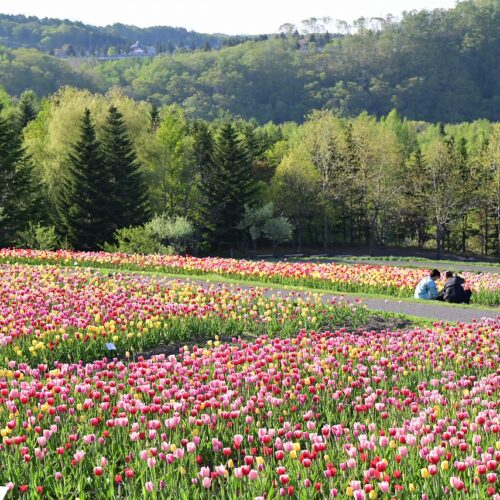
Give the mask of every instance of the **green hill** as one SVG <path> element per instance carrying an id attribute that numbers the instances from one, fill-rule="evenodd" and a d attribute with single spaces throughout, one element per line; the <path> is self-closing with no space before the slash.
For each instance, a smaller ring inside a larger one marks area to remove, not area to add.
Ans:
<path id="1" fill-rule="evenodd" d="M 415 11 L 407 13 L 397 22 L 389 20 L 379 25 L 358 20 L 355 32 L 334 36 L 325 33 L 277 35 L 262 41 L 255 40 L 214 51 L 198 50 L 183 50 L 150 58 L 130 58 L 108 61 L 86 58 L 76 58 L 68 65 L 60 84 L 66 84 L 75 72 L 84 75 L 90 85 L 104 92 L 114 86 L 121 86 L 127 94 L 138 99 L 149 99 L 158 104 L 177 103 L 184 107 L 189 116 L 211 119 L 227 113 L 266 122 L 302 121 L 311 110 L 319 108 L 333 109 L 344 115 L 354 116 L 364 111 L 381 117 L 394 108 L 410 119 L 434 122 L 458 122 L 486 118 L 493 121 L 500 121 L 500 0 L 466 0 L 449 10 Z M 151 28 L 141 31 L 137 28 L 116 25 L 102 29 L 111 40 L 139 38 L 139 32 L 148 34 L 143 43 L 154 43 L 156 31 L 169 28 Z M 17 94 L 27 86 L 22 78 L 10 77 L 10 81 L 0 72 L 0 82 L 10 93 Z M 37 92 L 44 93 L 54 85 L 43 84 L 44 78 L 51 78 L 42 71 L 41 79 L 29 82 Z M 15 65 L 20 53 L 11 50 L 11 70 Z"/>

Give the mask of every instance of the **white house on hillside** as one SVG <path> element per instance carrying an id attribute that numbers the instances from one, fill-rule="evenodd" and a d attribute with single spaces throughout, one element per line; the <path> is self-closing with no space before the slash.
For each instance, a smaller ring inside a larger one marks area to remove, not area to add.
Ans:
<path id="1" fill-rule="evenodd" d="M 135 43 L 130 46 L 130 55 L 135 56 L 155 56 L 156 54 L 156 48 L 153 46 L 142 46 L 137 40 Z"/>

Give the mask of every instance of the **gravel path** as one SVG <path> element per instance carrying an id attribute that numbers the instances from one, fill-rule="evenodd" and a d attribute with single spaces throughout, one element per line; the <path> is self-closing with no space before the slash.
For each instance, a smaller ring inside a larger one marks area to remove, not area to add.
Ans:
<path id="1" fill-rule="evenodd" d="M 394 300 L 372 299 L 363 299 L 363 302 L 371 309 L 377 309 L 389 312 L 407 314 L 420 317 L 431 318 L 438 320 L 469 323 L 475 320 L 485 317 L 494 319 L 500 316 L 500 308 L 491 308 L 479 309 L 465 305 L 452 307 L 432 301 L 430 303 L 426 302 L 410 302 Z"/>
<path id="2" fill-rule="evenodd" d="M 449 322 L 464 322 L 468 323 L 483 318 L 495 318 L 500 317 L 500 308 L 486 308 L 480 309 L 466 305 L 460 306 L 452 306 L 432 301 L 411 302 L 395 299 L 362 298 L 361 301 L 371 309 L 381 310 L 386 312 L 399 313 Z M 280 292 L 282 296 L 288 295 L 292 293 L 304 295 L 304 292 L 294 291 L 293 289 L 267 288 L 264 283 L 261 287 L 265 289 L 264 295 L 271 295 Z M 219 284 L 214 281 L 207 281 L 199 279 L 190 279 L 190 283 L 195 283 L 201 286 L 211 286 Z M 342 294 L 328 293 L 322 293 L 323 299 L 326 303 L 335 297 L 338 297 Z M 169 281 L 186 281 L 182 279 L 167 277 L 168 276 L 156 275 L 160 280 Z M 255 288 L 248 285 L 232 285 L 244 289 Z M 356 300 L 356 295 L 344 294 L 351 301 Z"/>

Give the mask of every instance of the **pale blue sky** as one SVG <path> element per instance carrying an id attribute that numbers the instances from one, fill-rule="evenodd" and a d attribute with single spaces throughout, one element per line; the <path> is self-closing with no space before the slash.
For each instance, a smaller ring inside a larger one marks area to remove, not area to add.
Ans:
<path id="1" fill-rule="evenodd" d="M 143 27 L 157 25 L 179 26 L 202 32 L 236 34 L 255 34 L 276 32 L 281 25 L 287 22 L 300 25 L 301 20 L 313 17 L 319 18 L 327 16 L 333 19 L 342 19 L 350 22 L 362 16 L 369 17 L 384 16 L 389 13 L 398 16 L 405 10 L 443 8 L 450 8 L 456 4 L 456 0 L 247 0 L 243 1 L 235 0 L 0 0 L 0 13 L 34 15 L 40 17 L 66 18 L 96 25 L 104 25 L 119 22 Z"/>

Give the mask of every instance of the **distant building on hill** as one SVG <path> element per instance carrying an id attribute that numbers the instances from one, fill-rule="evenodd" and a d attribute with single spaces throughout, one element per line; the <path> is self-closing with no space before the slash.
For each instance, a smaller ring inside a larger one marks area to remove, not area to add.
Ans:
<path id="1" fill-rule="evenodd" d="M 139 41 L 136 41 L 135 43 L 130 46 L 130 51 L 129 55 L 134 56 L 155 56 L 156 54 L 156 48 L 153 46 L 144 46 L 139 43 Z"/>
<path id="2" fill-rule="evenodd" d="M 53 55 L 56 57 L 61 58 L 66 57 L 66 50 L 62 48 L 57 48 L 53 49 Z"/>

